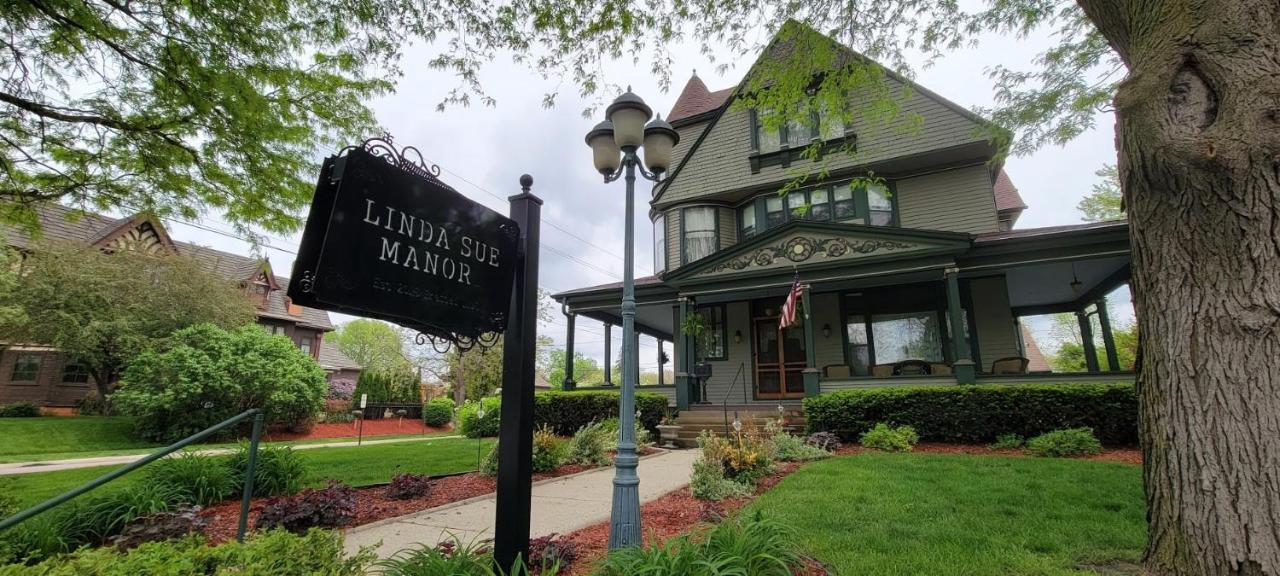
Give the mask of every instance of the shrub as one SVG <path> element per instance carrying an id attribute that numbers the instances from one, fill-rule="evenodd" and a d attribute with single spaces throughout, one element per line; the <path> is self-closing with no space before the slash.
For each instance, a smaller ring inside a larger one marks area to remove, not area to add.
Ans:
<path id="1" fill-rule="evenodd" d="M 0 405 L 0 418 L 20 418 L 37 417 L 41 416 L 40 408 L 30 403 L 13 403 L 15 404 Z"/>
<path id="2" fill-rule="evenodd" d="M 1053 457 L 1069 457 L 1091 455 L 1102 453 L 1102 446 L 1092 429 L 1085 427 L 1052 431 L 1035 437 L 1026 442 L 1027 452 L 1034 456 Z"/>
<path id="3" fill-rule="evenodd" d="M 9 576 L 82 576 L 224 574 L 245 574 L 281 576 L 362 576 L 373 561 L 372 552 L 362 551 L 344 558 L 341 533 L 331 531 L 313 530 L 300 537 L 281 529 L 252 535 L 244 544 L 229 542 L 215 547 L 209 546 L 199 536 L 170 541 L 145 543 L 123 554 L 112 548 L 87 548 L 31 566 L 6 566 L 3 573 Z"/>
<path id="4" fill-rule="evenodd" d="M 172 496 L 174 503 L 204 506 L 222 501 L 233 495 L 238 484 L 229 461 L 225 458 L 202 456 L 189 452 L 185 452 L 178 455 L 156 461 L 145 468 L 147 481 L 168 491 Z"/>
<path id="5" fill-rule="evenodd" d="M 746 574 L 754 576 L 791 576 L 801 566 L 802 560 L 794 531 L 764 518 L 758 512 L 754 515 L 720 523 L 701 539 L 686 535 L 644 547 L 627 547 L 611 553 L 602 560 L 595 574 L 602 576 L 627 576 L 639 574 Z"/>
<path id="6" fill-rule="evenodd" d="M 544 425 L 535 431 L 533 439 L 532 464 L 534 472 L 549 472 L 554 470 L 564 462 L 565 456 L 564 445 L 549 428 Z"/>
<path id="7" fill-rule="evenodd" d="M 752 425 L 747 425 L 739 432 L 728 438 L 715 436 L 705 431 L 698 437 L 698 443 L 702 453 L 701 457 L 709 461 L 721 461 L 725 477 L 754 487 L 755 481 L 773 472 L 776 449 L 769 438 Z"/>
<path id="8" fill-rule="evenodd" d="M 775 447 L 775 458 L 780 461 L 804 461 L 815 460 L 829 457 L 830 453 L 824 449 L 808 443 L 805 439 L 792 435 L 778 428 L 772 435 L 771 439 Z"/>
<path id="9" fill-rule="evenodd" d="M 326 396 L 326 400 L 352 400 L 356 386 L 356 382 L 344 379 L 329 380 Z"/>
<path id="10" fill-rule="evenodd" d="M 559 537 L 555 532 L 546 536 L 530 539 L 528 547 L 528 559 L 527 563 L 531 568 L 539 569 L 540 574 L 546 575 L 550 569 L 567 570 L 578 556 L 578 545 L 567 538 Z"/>
<path id="11" fill-rule="evenodd" d="M 355 416 L 349 408 L 341 408 L 337 409 L 327 409 L 324 413 L 324 422 L 329 423 L 335 423 L 339 424 L 346 423 L 351 423 L 355 421 Z"/>
<path id="12" fill-rule="evenodd" d="M 201 508 L 197 506 L 190 506 L 171 512 L 161 512 L 134 518 L 125 525 L 120 534 L 110 540 L 111 545 L 122 550 L 134 548 L 145 543 L 176 539 L 198 534 L 208 521 L 199 515 Z"/>
<path id="13" fill-rule="evenodd" d="M 394 371 L 390 372 L 373 370 L 364 370 L 360 375 L 352 393 L 352 398 L 358 399 L 363 395 L 367 395 L 367 400 L 370 404 L 379 403 L 416 403 L 420 401 L 417 376 L 411 371 Z"/>
<path id="14" fill-rule="evenodd" d="M 690 491 L 695 498 L 702 500 L 717 501 L 732 497 L 746 496 L 752 492 L 752 488 L 746 484 L 725 477 L 723 462 L 716 460 L 708 460 L 704 456 L 694 461 L 690 482 Z"/>
<path id="15" fill-rule="evenodd" d="M 395 499 L 412 499 L 427 495 L 430 491 L 433 484 L 427 474 L 401 473 L 393 476 L 388 488 L 388 495 Z"/>
<path id="16" fill-rule="evenodd" d="M 350 523 L 354 519 L 356 510 L 356 493 L 354 488 L 339 482 L 331 480 L 324 489 L 307 489 L 293 496 L 288 496 L 274 499 L 265 505 L 255 524 L 255 529 L 283 528 L 292 532 L 300 533 L 311 527 L 340 527 Z"/>
<path id="17" fill-rule="evenodd" d="M 900 387 L 841 391 L 804 399 L 804 409 L 810 431 L 831 431 L 847 439 L 857 437 L 878 422 L 893 422 L 912 426 L 925 441 L 980 444 L 992 443 L 999 434 L 1011 433 L 1032 437 L 1052 430 L 1087 426 L 1093 428 L 1099 439 L 1106 444 L 1132 445 L 1137 443 L 1137 401 L 1133 384 L 1047 384 L 1043 385 L 975 385 L 940 387 Z"/>
<path id="18" fill-rule="evenodd" d="M 0 558 L 0 562 L 35 561 L 71 551 L 85 545 L 100 545 L 121 532 L 128 523 L 138 517 L 166 511 L 170 508 L 168 493 L 162 488 L 143 484 L 139 484 L 84 497 L 35 517 L 5 533 L 2 553 L 8 558 Z"/>
<path id="19" fill-rule="evenodd" d="M 839 436 L 830 432 L 816 432 L 809 435 L 804 441 L 808 444 L 817 447 L 829 452 L 834 452 L 842 449 L 842 443 Z"/>
<path id="20" fill-rule="evenodd" d="M 860 436 L 861 445 L 868 448 L 892 452 L 910 452 L 919 439 L 917 434 L 911 426 L 900 426 L 895 428 L 883 423 L 878 423 L 875 427 Z"/>
<path id="21" fill-rule="evenodd" d="M 571 392 L 548 391 L 535 394 L 535 423 L 539 426 L 548 426 L 558 435 L 569 436 L 582 427 L 594 422 L 604 421 L 618 416 L 620 394 L 615 391 L 575 391 Z M 655 431 L 667 409 L 667 398 L 659 394 L 638 391 L 636 395 L 636 408 L 641 412 L 639 421 L 646 430 Z"/>
<path id="22" fill-rule="evenodd" d="M 447 425 L 452 421 L 455 405 L 452 399 L 445 397 L 440 397 L 432 400 L 424 405 L 423 410 L 423 418 L 424 422 L 427 426 L 438 427 L 443 427 Z"/>
<path id="23" fill-rule="evenodd" d="M 458 411 L 458 416 L 461 432 L 469 438 L 494 437 L 498 435 L 500 414 L 500 399 L 496 397 L 489 397 L 478 401 L 467 401 Z M 485 414 L 483 419 L 477 418 L 478 410 L 483 407 Z"/>
<path id="24" fill-rule="evenodd" d="M 1023 448 L 1025 440 L 1021 435 L 1010 433 L 1008 434 L 1002 434 L 997 437 L 995 442 L 989 445 L 989 448 L 993 450 L 1011 450 Z"/>
<path id="25" fill-rule="evenodd" d="M 229 332 L 207 323 L 176 331 L 159 350 L 142 352 L 130 362 L 122 377 L 120 389 L 111 396 L 117 412 L 135 418 L 136 433 L 142 438 L 155 441 L 171 442 L 198 432 L 250 408 L 263 408 L 268 424 L 296 428 L 306 425 L 323 408 L 327 385 L 323 369 L 287 339 L 271 336 L 257 326 L 246 326 Z"/>
<path id="26" fill-rule="evenodd" d="M 483 542 L 461 543 L 455 539 L 432 546 L 424 545 L 417 548 L 403 550 L 386 560 L 379 562 L 380 574 L 387 576 L 526 576 L 531 572 L 519 561 L 508 570 L 500 570 L 495 567 L 491 550 Z M 556 576 L 559 567 L 554 565 L 544 568 L 539 572 L 540 576 Z"/>
<path id="27" fill-rule="evenodd" d="M 569 462 L 586 466 L 608 466 L 611 462 L 608 452 L 608 446 L 610 442 L 607 432 L 601 423 L 592 423 L 580 428 L 575 432 L 568 445 L 568 454 L 567 458 Z"/>
<path id="28" fill-rule="evenodd" d="M 263 443 L 259 445 L 254 476 L 254 496 L 279 496 L 297 493 L 301 489 L 307 470 L 305 462 L 291 447 Z M 241 493 L 243 489 L 243 481 L 248 461 L 249 444 L 245 442 L 241 442 L 236 452 L 230 456 L 230 464 L 235 482 L 234 493 Z"/>
<path id="29" fill-rule="evenodd" d="M 91 415 L 98 415 L 103 416 L 115 414 L 109 398 L 105 399 L 95 391 L 90 391 L 87 395 L 76 401 L 76 406 L 77 414 L 86 416 Z"/>
<path id="30" fill-rule="evenodd" d="M 609 418 L 600 423 L 607 440 L 606 449 L 612 451 L 616 451 L 619 439 L 620 422 L 618 418 Z M 637 450 L 653 446 L 652 436 L 648 429 L 645 428 L 640 420 L 635 420 L 635 427 L 634 436 Z"/>

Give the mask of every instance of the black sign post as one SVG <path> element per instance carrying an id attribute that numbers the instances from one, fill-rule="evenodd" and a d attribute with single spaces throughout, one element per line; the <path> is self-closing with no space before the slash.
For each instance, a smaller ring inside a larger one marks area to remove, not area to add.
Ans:
<path id="1" fill-rule="evenodd" d="M 534 382 L 535 378 L 538 268 L 541 200 L 530 193 L 532 177 L 524 174 L 520 179 L 522 193 L 509 198 L 511 218 L 517 223 L 521 232 L 517 243 L 515 286 L 511 299 L 509 320 L 504 337 L 503 364 L 503 382 L 500 420 L 494 554 L 498 569 L 508 570 L 517 558 L 527 558 L 530 527 L 532 476 L 532 446 L 534 427 Z"/>
<path id="2" fill-rule="evenodd" d="M 494 554 L 499 567 L 507 570 L 517 558 L 527 558 L 530 524 L 539 232 L 541 200 L 531 193 L 532 177 L 521 176 L 522 193 L 510 198 L 510 219 L 468 199 L 438 179 L 439 169 L 405 156 L 416 149 L 397 150 L 386 141 L 374 139 L 325 160 L 287 293 L 296 304 L 390 321 L 421 332 L 434 342 L 446 341 L 462 350 L 494 342 L 498 333 L 504 334 L 503 377 Z"/>

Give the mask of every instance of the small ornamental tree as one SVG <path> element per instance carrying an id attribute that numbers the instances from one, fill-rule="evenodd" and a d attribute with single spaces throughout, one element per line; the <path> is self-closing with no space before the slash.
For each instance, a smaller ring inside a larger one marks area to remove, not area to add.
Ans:
<path id="1" fill-rule="evenodd" d="M 327 385 L 324 372 L 314 360 L 300 351 L 286 338 L 270 335 L 257 326 L 246 326 L 230 332 L 207 323 L 176 331 L 165 345 L 154 351 L 144 352 L 129 365 L 113 398 L 120 413 L 136 418 L 136 433 L 144 439 L 166 442 L 179 439 L 204 429 L 249 408 L 265 409 L 267 423 L 296 429 L 310 422 L 311 418 L 323 409 Z"/>

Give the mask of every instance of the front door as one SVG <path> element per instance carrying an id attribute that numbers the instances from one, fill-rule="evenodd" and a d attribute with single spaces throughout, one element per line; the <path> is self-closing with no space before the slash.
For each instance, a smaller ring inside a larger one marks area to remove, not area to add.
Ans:
<path id="1" fill-rule="evenodd" d="M 754 322 L 754 349 L 756 394 L 757 398 L 764 399 L 796 398 L 804 396 L 803 371 L 806 366 L 806 358 L 804 342 L 803 328 L 796 325 L 780 332 L 778 318 L 757 318 Z"/>

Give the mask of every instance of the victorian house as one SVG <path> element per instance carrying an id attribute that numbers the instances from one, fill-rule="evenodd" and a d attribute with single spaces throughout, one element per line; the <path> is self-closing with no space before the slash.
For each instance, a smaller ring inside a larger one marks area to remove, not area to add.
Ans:
<path id="1" fill-rule="evenodd" d="M 46 205 L 39 212 L 42 234 L 49 239 L 79 242 L 105 250 L 133 250 L 156 253 L 170 251 L 196 259 L 226 278 L 239 282 L 256 306 L 258 323 L 269 332 L 287 337 L 303 352 L 316 360 L 328 373 L 330 379 L 356 380 L 361 367 L 341 353 L 335 345 L 325 342 L 325 334 L 332 331 L 334 327 L 327 312 L 293 304 L 285 294 L 289 279 L 276 276 L 268 260 L 243 256 L 171 239 L 159 219 L 143 214 L 122 218 L 93 214 L 71 215 L 72 209 L 58 205 Z M 10 342 L 0 334 L 0 403 L 27 402 L 45 406 L 71 406 L 95 388 L 91 379 L 82 366 L 54 349 L 34 343 Z M 0 226 L 0 240 L 20 251 L 29 249 L 29 237 L 18 229 Z"/>
<path id="2" fill-rule="evenodd" d="M 1130 279 L 1130 247 L 1126 221 L 1021 229 L 1016 223 L 1027 206 L 1001 165 L 988 121 L 928 89 L 888 72 L 891 88 L 909 87 L 900 114 L 921 120 L 914 129 L 873 129 L 859 117 L 849 126 L 824 118 L 767 130 L 754 110 L 736 103 L 741 85 L 712 92 L 695 73 L 666 117 L 680 134 L 670 174 L 652 190 L 649 215 L 654 227 L 653 276 L 636 279 L 637 325 L 641 336 L 674 343 L 675 384 L 661 388 L 679 408 L 792 404 L 803 398 L 842 389 L 903 384 L 944 386 L 971 383 L 1133 379 L 1119 365 L 1103 299 Z M 1083 332 L 1089 371 L 1078 374 L 1052 374 L 1019 319 L 1061 311 L 1076 314 Z M 576 289 L 555 295 L 571 321 L 589 319 L 613 325 L 620 323 L 621 286 L 613 284 Z M 780 330 L 779 311 L 797 278 L 802 290 L 799 324 Z M 697 344 L 680 329 L 695 312 L 709 333 Z M 800 172 L 811 175 L 802 187 L 779 193 Z M 801 154 L 816 141 L 819 150 L 844 150 L 811 158 Z M 1105 349 L 1095 349 L 1091 330 L 1099 324 Z"/>

